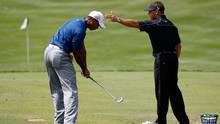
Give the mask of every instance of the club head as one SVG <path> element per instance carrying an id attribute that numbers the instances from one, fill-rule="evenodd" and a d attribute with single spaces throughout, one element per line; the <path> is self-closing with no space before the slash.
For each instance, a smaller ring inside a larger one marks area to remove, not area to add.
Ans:
<path id="1" fill-rule="evenodd" d="M 117 103 L 122 103 L 123 101 L 123 97 L 116 97 L 115 100 Z"/>

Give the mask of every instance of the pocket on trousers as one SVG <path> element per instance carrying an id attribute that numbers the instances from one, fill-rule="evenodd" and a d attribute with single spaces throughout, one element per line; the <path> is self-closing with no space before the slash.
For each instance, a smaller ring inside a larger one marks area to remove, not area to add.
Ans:
<path id="1" fill-rule="evenodd" d="M 61 59 L 62 55 L 58 54 L 55 54 L 52 58 L 52 65 L 55 69 L 56 68 L 60 67 L 61 63 Z"/>

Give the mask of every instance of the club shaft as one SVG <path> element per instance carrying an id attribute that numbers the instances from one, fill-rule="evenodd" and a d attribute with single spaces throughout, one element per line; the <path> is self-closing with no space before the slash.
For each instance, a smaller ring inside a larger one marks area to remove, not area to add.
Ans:
<path id="1" fill-rule="evenodd" d="M 88 78 L 90 79 L 103 89 L 106 93 L 114 99 L 116 99 L 116 97 L 112 95 L 110 91 L 107 90 L 109 89 L 107 89 L 102 85 L 95 80 L 91 77 Z"/>

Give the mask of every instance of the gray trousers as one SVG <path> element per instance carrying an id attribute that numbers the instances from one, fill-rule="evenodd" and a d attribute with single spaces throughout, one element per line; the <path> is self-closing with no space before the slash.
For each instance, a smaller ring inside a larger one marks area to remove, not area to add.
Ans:
<path id="1" fill-rule="evenodd" d="M 57 46 L 49 45 L 46 49 L 44 55 L 44 59 L 46 66 L 48 74 L 50 87 L 51 94 L 53 101 L 55 112 L 54 120 L 54 124 L 76 124 L 77 115 L 78 111 L 78 97 L 76 81 L 76 75 L 74 67 L 72 63 L 72 56 L 58 48 Z"/>

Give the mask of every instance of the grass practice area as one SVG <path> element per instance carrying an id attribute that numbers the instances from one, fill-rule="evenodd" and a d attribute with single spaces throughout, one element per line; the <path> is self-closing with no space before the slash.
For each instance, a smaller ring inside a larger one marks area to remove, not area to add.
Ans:
<path id="1" fill-rule="evenodd" d="M 79 113 L 78 120 L 79 124 L 139 124 L 143 121 L 156 119 L 156 102 L 154 94 L 153 72 L 96 72 L 91 74 L 92 76 L 103 83 L 115 96 L 121 96 L 124 98 L 124 102 L 120 104 L 116 103 L 95 84 L 89 80 L 84 78 L 80 75 L 77 75 L 78 79 L 79 107 Z M 31 123 L 36 124 L 53 124 L 53 107 L 50 95 L 47 76 L 45 72 L 41 73 L 0 73 L 0 88 L 0 124 L 23 124 L 27 124 Z M 220 113 L 220 109 L 219 105 L 220 101 L 219 94 L 220 94 L 219 87 L 220 73 L 194 72 L 182 72 L 178 75 L 180 76 L 179 85 L 185 99 L 186 109 L 192 124 L 201 124 L 200 115 L 204 113 Z M 172 113 L 172 110 L 169 110 L 169 114 L 167 116 L 169 124 L 178 124 Z M 35 122 L 30 122 L 30 120 L 42 120 Z"/>
<path id="2" fill-rule="evenodd" d="M 98 10 L 105 14 L 110 12 L 111 10 L 122 18 L 131 18 L 139 20 L 144 20 L 149 19 L 147 14 L 144 10 L 153 0 L 49 0 L 0 0 L 0 124 L 53 124 L 53 107 L 49 89 L 48 79 L 43 60 L 44 49 L 48 46 L 49 41 L 59 27 L 66 21 L 72 18 L 84 18 L 91 10 Z M 124 102 L 120 104 L 115 103 L 104 91 L 90 80 L 86 79 L 81 76 L 79 67 L 74 60 L 73 62 L 77 71 L 77 76 L 79 99 L 79 105 L 78 124 L 141 124 L 141 122 L 148 120 L 154 121 L 156 118 L 156 101 L 154 91 L 153 63 L 152 50 L 149 38 L 146 33 L 114 23 L 106 21 L 106 29 L 102 30 L 91 31 L 87 30 L 87 34 L 85 40 L 85 45 L 87 49 L 87 63 L 93 77 L 99 81 L 105 86 L 116 96 L 123 96 Z M 162 0 L 166 8 L 165 13 L 169 19 L 173 21 L 178 28 L 182 43 L 182 53 L 180 58 L 179 75 L 179 85 L 184 97 L 187 113 L 192 124 L 201 124 L 200 115 L 206 113 L 213 113 L 220 114 L 220 53 L 220 44 L 219 39 L 220 30 L 219 26 L 220 18 L 220 0 Z M 29 17 L 30 51 L 30 64 L 26 63 L 26 31 L 19 29 L 25 17 Z M 167 116 L 168 124 L 178 124 L 170 108 Z"/>

